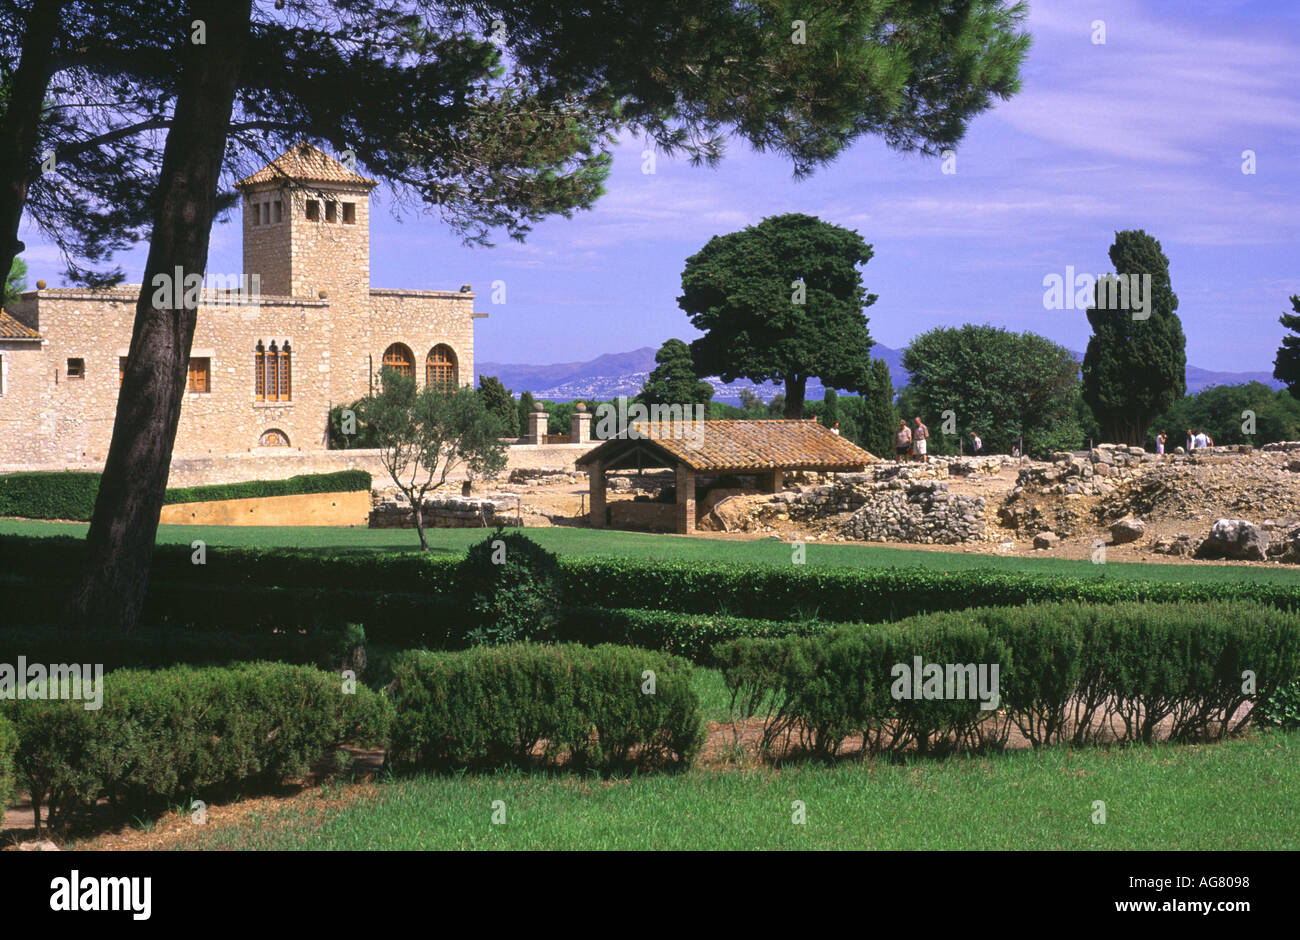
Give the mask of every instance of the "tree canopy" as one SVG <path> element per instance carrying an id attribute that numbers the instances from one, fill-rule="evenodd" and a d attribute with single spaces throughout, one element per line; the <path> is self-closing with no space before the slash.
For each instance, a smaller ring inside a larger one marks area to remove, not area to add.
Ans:
<path id="1" fill-rule="evenodd" d="M 1279 347 L 1275 360 L 1273 377 L 1286 384 L 1288 390 L 1293 397 L 1300 399 L 1300 295 L 1292 295 L 1290 299 L 1292 306 L 1292 313 L 1282 313 L 1279 319 L 1280 324 L 1289 331 L 1289 335 L 1284 336 Z"/>
<path id="2" fill-rule="evenodd" d="M 1267 443 L 1300 439 L 1300 403 L 1286 390 L 1274 390 L 1258 381 L 1232 385 L 1212 386 L 1180 399 L 1153 421 L 1146 435 L 1151 447 L 1161 429 L 1168 432 L 1167 452 L 1184 445 L 1187 430 L 1203 430 L 1219 445 L 1250 444 L 1257 446 Z"/>
<path id="3" fill-rule="evenodd" d="M 807 379 L 816 376 L 826 386 L 859 392 L 867 387 L 871 344 L 864 311 L 877 297 L 866 293 L 858 267 L 872 258 L 872 248 L 855 232 L 802 213 L 773 216 L 737 232 L 712 238 L 700 251 L 688 258 L 682 276 L 683 295 L 677 300 L 695 327 L 705 333 L 689 347 L 699 375 L 719 375 L 726 383 L 742 377 L 755 382 L 776 381 L 784 383 L 784 417 L 802 418 Z"/>
<path id="4" fill-rule="evenodd" d="M 909 400 L 930 426 L 932 437 L 956 452 L 956 436 L 967 437 L 972 430 L 980 436 L 987 452 L 1009 452 L 1023 435 L 1026 452 L 1038 454 L 1080 446 L 1075 404 L 1078 394 L 1078 364 L 1069 350 L 1033 333 L 1016 333 L 999 328 L 967 324 L 958 328 L 935 328 L 914 338 L 904 352 L 903 363 L 911 376 Z M 944 420 L 947 411 L 952 411 L 951 420 Z"/>
<path id="5" fill-rule="evenodd" d="M 647 405 L 658 404 L 687 406 L 699 404 L 705 406 L 706 417 L 714 393 L 713 386 L 697 377 L 690 349 L 683 340 L 672 338 L 665 342 L 655 354 L 656 367 L 650 372 L 636 400 Z"/>
<path id="6" fill-rule="evenodd" d="M 479 375 L 479 390 L 486 409 L 501 421 L 504 436 L 515 437 L 514 430 L 517 421 L 517 405 L 511 390 L 506 389 L 498 377 Z"/>

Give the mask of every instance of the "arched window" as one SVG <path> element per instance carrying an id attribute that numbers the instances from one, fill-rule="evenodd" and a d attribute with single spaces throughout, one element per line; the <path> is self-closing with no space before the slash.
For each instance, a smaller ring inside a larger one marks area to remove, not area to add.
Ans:
<path id="1" fill-rule="evenodd" d="M 291 401 L 291 350 L 290 345 L 287 340 L 283 346 L 280 353 L 279 388 L 279 401 Z"/>
<path id="2" fill-rule="evenodd" d="M 288 447 L 290 443 L 287 435 L 282 431 L 278 429 L 268 429 L 259 437 L 258 446 L 263 447 Z"/>
<path id="3" fill-rule="evenodd" d="M 414 358 L 410 349 L 402 343 L 396 343 L 389 346 L 385 352 L 382 361 L 383 367 L 393 369 L 405 377 L 413 377 L 414 371 Z"/>
<path id="4" fill-rule="evenodd" d="M 268 347 L 266 371 L 266 401 L 279 401 L 279 367 L 280 363 L 279 350 L 276 342 L 272 341 Z"/>
<path id="5" fill-rule="evenodd" d="M 439 344 L 431 349 L 426 359 L 426 385 L 431 388 L 437 388 L 446 392 L 454 391 L 458 387 L 457 365 L 455 353 L 450 347 L 444 344 Z"/>
<path id="6" fill-rule="evenodd" d="M 267 348 L 260 339 L 255 348 L 255 400 L 260 401 L 287 402 L 291 400 L 291 348 L 287 340 L 281 347 L 273 340 Z"/>

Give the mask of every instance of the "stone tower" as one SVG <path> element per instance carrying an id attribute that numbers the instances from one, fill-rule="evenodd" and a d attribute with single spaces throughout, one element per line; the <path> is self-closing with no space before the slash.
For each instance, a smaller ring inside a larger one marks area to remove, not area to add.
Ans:
<path id="1" fill-rule="evenodd" d="M 290 149 L 267 166 L 235 185 L 243 195 L 243 264 L 245 275 L 260 275 L 261 294 L 315 299 L 324 290 L 331 304 L 360 309 L 369 303 L 369 195 L 377 183 L 361 176 L 312 145 L 301 144 Z"/>

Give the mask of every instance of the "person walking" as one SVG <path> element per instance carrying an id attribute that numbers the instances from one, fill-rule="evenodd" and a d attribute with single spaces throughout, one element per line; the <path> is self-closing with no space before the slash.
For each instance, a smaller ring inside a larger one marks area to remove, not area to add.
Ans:
<path id="1" fill-rule="evenodd" d="M 1156 439 L 1156 453 L 1162 456 L 1165 452 L 1167 437 L 1166 432 L 1162 430 L 1158 435 Z"/>
<path id="2" fill-rule="evenodd" d="M 973 430 L 970 434 L 972 449 L 972 455 L 979 455 L 982 451 L 982 440 Z"/>
<path id="3" fill-rule="evenodd" d="M 912 433 L 913 445 L 913 450 L 922 463 L 928 463 L 927 442 L 929 431 L 922 421 L 921 417 L 917 416 L 915 419 L 916 426 Z"/>
<path id="4" fill-rule="evenodd" d="M 1198 449 L 1204 448 L 1209 446 L 1209 438 L 1202 429 L 1198 429 L 1193 439 L 1193 446 Z"/>
<path id="5" fill-rule="evenodd" d="M 905 461 L 911 449 L 912 443 L 912 434 L 906 423 L 905 419 L 900 419 L 899 425 L 899 429 L 896 435 L 896 461 L 901 462 Z"/>
<path id="6" fill-rule="evenodd" d="M 1195 438 L 1192 430 L 1189 428 L 1186 432 L 1186 438 L 1185 449 L 1189 454 L 1194 447 L 1195 443 Z"/>
<path id="7" fill-rule="evenodd" d="M 835 421 L 831 429 L 833 434 L 840 436 L 840 421 Z"/>

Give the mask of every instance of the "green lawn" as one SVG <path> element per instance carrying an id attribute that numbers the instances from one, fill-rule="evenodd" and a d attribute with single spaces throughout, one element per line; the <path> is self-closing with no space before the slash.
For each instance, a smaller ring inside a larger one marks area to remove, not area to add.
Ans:
<path id="1" fill-rule="evenodd" d="M 1092 577 L 1100 576 L 1155 581 L 1213 582 L 1251 580 L 1281 583 L 1300 582 L 1300 569 L 1293 567 L 1250 567 L 1220 564 L 1150 564 L 1113 562 L 1103 565 L 1047 557 L 1020 558 L 954 551 L 925 551 L 877 546 L 809 543 L 805 562 L 810 566 L 893 567 L 924 567 L 951 571 L 978 568 Z M 555 553 L 569 555 L 611 555 L 650 560 L 725 561 L 781 565 L 792 563 L 789 544 L 765 537 L 748 541 L 557 527 L 525 529 L 528 536 Z M 188 544 L 198 538 L 211 546 L 314 549 L 334 551 L 381 550 L 413 550 L 418 544 L 414 531 L 335 527 L 235 527 L 159 526 L 158 542 Z M 0 519 L 0 534 L 84 536 L 87 524 L 38 522 Z M 481 529 L 430 529 L 428 535 L 433 552 L 459 554 L 488 533 Z"/>
<path id="2" fill-rule="evenodd" d="M 1300 732 L 1276 732 L 1210 746 L 1043 751 L 901 763 L 868 760 L 829 765 L 804 764 L 777 770 L 753 767 L 607 780 L 557 775 L 419 776 L 388 781 L 337 811 L 308 800 L 251 816 L 237 825 L 204 831 L 197 827 L 180 847 L 206 849 L 342 850 L 577 849 L 954 849 L 1250 850 L 1300 849 Z M 795 799 L 806 806 L 806 825 L 791 822 Z M 504 801 L 506 824 L 491 823 L 495 800 Z M 1105 802 L 1106 823 L 1093 823 L 1094 801 Z"/>

